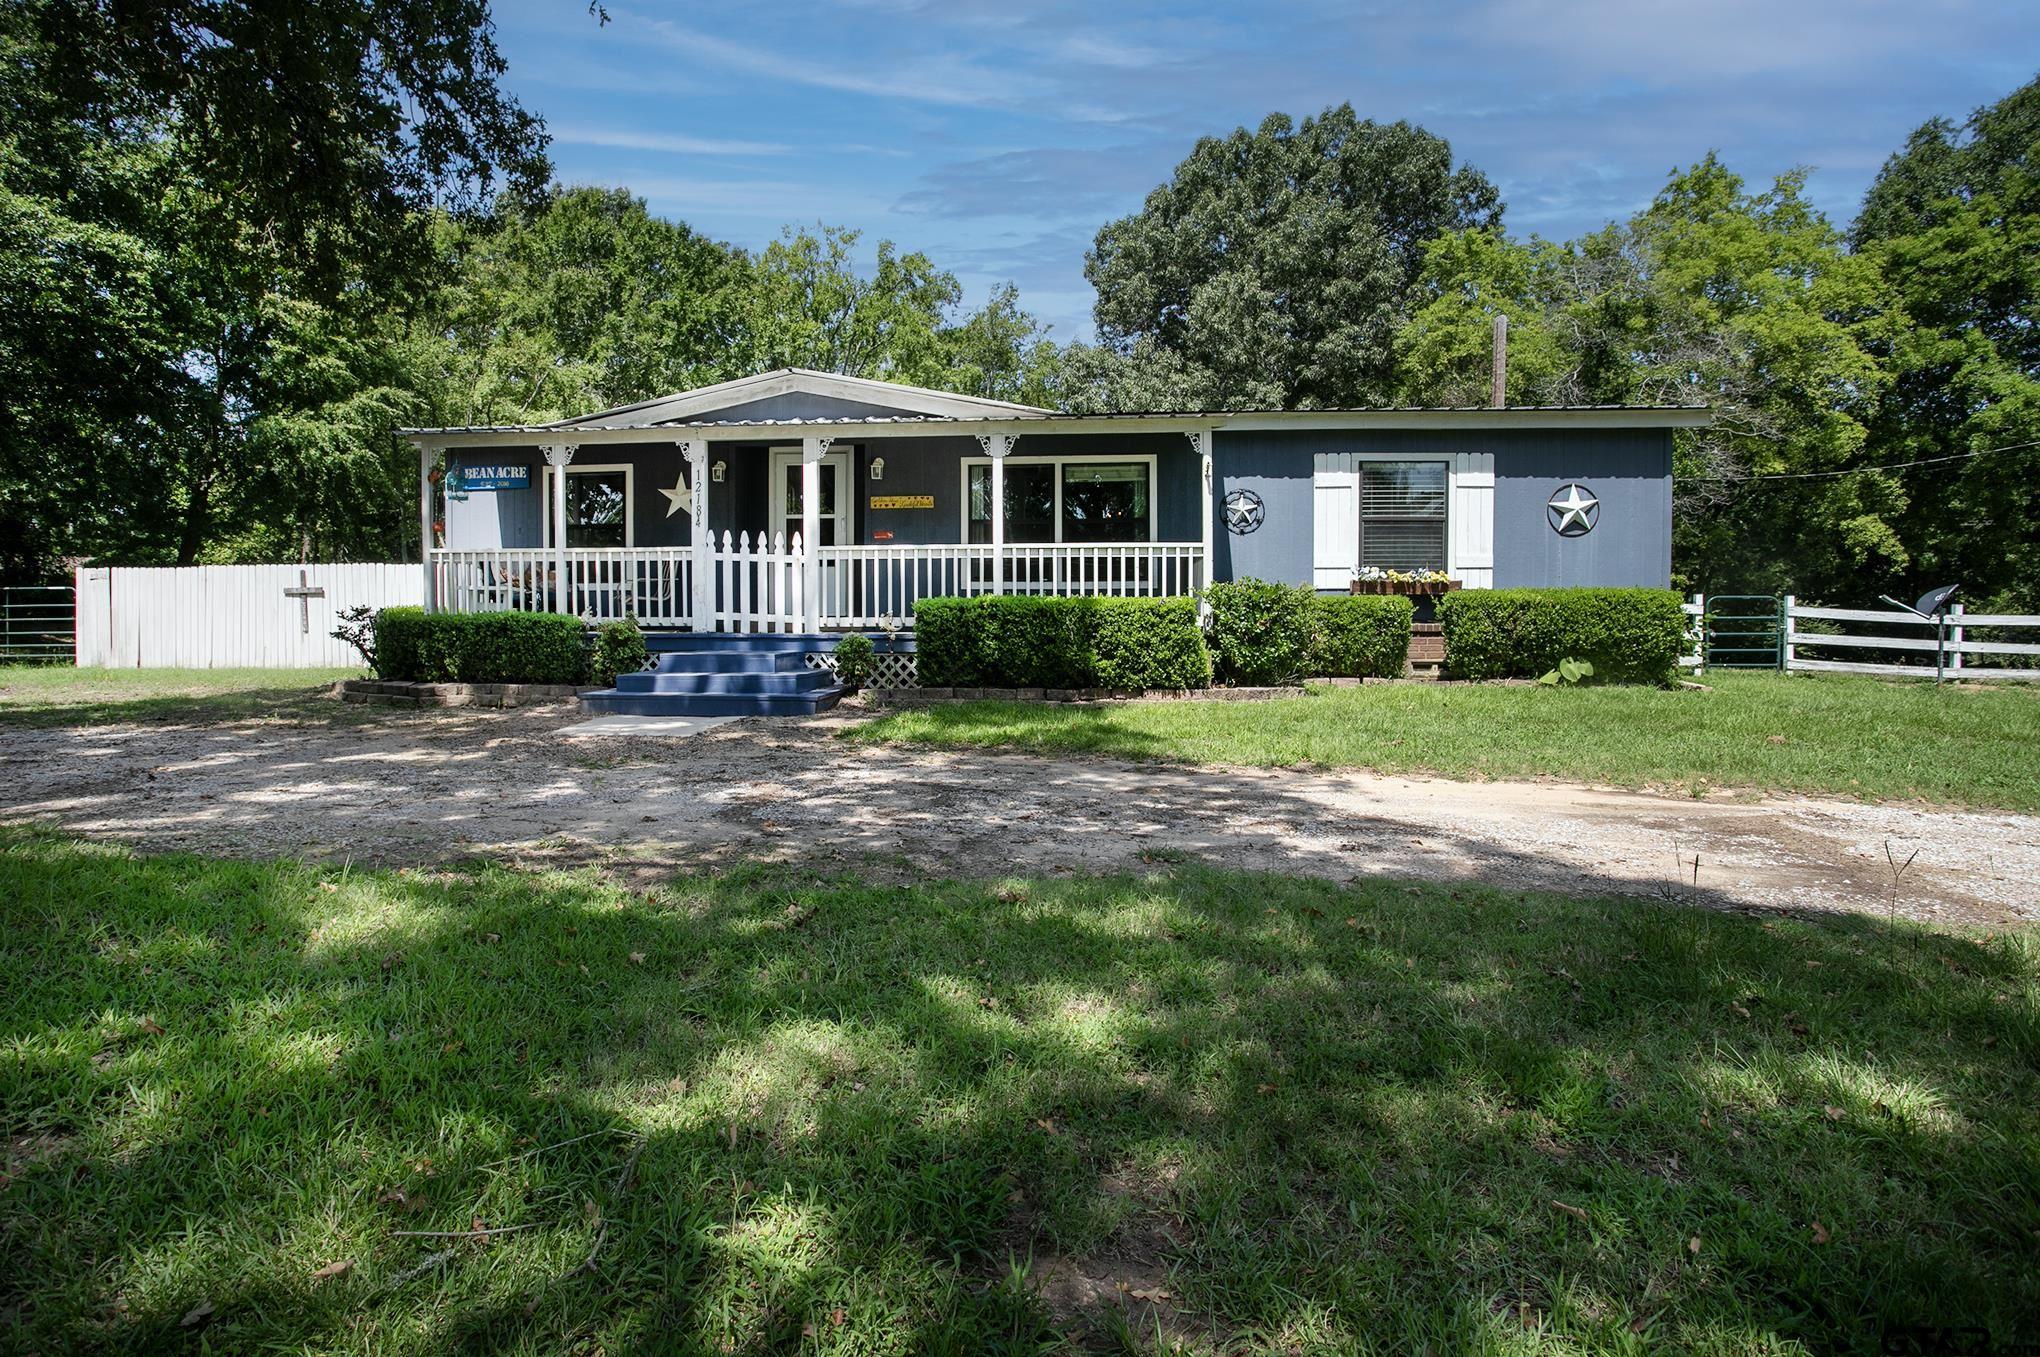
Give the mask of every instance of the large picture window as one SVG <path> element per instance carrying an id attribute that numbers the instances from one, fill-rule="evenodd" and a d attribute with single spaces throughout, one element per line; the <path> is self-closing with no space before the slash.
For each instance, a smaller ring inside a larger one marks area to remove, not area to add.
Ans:
<path id="1" fill-rule="evenodd" d="M 1447 467 L 1439 461 L 1363 461 L 1359 468 L 1359 565 L 1397 571 L 1442 570 L 1446 567 Z"/>
<path id="2" fill-rule="evenodd" d="M 566 473 L 567 547 L 572 548 L 610 548 L 631 545 L 631 472 L 627 465 L 574 467 L 570 465 Z M 545 543 L 553 545 L 552 468 L 547 469 L 544 507 Z"/>
<path id="3" fill-rule="evenodd" d="M 1155 541 L 1152 490 L 1155 463 L 1152 458 L 1116 459 L 1025 459 L 1008 457 L 1005 466 L 1005 539 L 1013 543 L 1088 543 Z M 991 463 L 987 460 L 966 461 L 965 525 L 967 542 L 988 543 L 991 539 Z"/>

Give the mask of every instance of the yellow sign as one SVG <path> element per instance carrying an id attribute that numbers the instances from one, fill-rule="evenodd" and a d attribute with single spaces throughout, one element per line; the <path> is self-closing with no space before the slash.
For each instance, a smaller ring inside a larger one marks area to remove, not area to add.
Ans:
<path id="1" fill-rule="evenodd" d="M 873 510 L 933 509 L 934 505 L 934 495 L 872 495 L 869 499 L 869 508 Z"/>

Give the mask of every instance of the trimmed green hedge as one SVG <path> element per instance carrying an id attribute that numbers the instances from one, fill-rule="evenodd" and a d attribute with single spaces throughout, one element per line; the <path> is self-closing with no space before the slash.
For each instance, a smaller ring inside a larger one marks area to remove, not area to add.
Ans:
<path id="1" fill-rule="evenodd" d="M 588 666 L 585 627 L 580 619 L 563 615 L 508 612 L 428 614 L 418 607 L 394 607 L 382 609 L 374 618 L 378 677 L 389 680 L 433 682 L 573 684 L 580 682 Z"/>
<path id="2" fill-rule="evenodd" d="M 1398 678 L 1404 673 L 1411 639 L 1414 605 L 1408 596 L 1317 596 L 1314 601 L 1316 623 L 1311 670 L 1313 676 Z"/>
<path id="3" fill-rule="evenodd" d="M 918 682 L 928 687 L 1079 688 L 1098 686 L 1127 689 L 1207 687 L 1212 664 L 1189 599 L 1123 599 L 1014 596 L 922 599 L 915 607 Z"/>
<path id="4" fill-rule="evenodd" d="M 1444 631 L 1446 677 L 1462 679 L 1538 678 L 1569 657 L 1590 662 L 1599 681 L 1663 684 L 1672 680 L 1683 643 L 1684 621 L 1679 595 L 1669 590 L 1638 588 L 1518 588 L 1454 591 L 1439 598 L 1437 614 Z"/>
<path id="5" fill-rule="evenodd" d="M 1213 661 L 1198 624 L 1196 603 L 1189 599 L 1129 599 L 1107 598 L 1092 601 L 1092 653 L 1095 685 L 1110 689 L 1208 689 L 1213 677 Z"/>
<path id="6" fill-rule="evenodd" d="M 1308 677 L 1398 677 L 1404 672 L 1414 611 L 1409 598 L 1398 596 L 1321 596 L 1308 586 L 1286 586 L 1249 578 L 1212 586 L 1206 596 L 1211 608 L 1211 639 L 1217 674 L 1225 682 L 1247 687 L 1297 682 Z"/>

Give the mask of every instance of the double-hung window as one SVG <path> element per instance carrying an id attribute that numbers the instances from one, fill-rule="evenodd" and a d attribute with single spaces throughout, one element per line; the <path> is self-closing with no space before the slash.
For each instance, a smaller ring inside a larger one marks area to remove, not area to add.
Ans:
<path id="1" fill-rule="evenodd" d="M 1359 462 L 1358 546 L 1357 559 L 1360 566 L 1407 572 L 1446 569 L 1447 466 L 1443 461 L 1364 461 Z"/>

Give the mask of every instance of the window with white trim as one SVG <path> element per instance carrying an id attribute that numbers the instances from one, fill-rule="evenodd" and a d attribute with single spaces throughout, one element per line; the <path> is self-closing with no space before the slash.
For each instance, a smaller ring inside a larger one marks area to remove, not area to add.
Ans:
<path id="1" fill-rule="evenodd" d="M 1156 465 L 1152 456 L 1124 458 L 1101 457 L 1005 458 L 1005 540 L 1014 543 L 1101 543 L 1154 541 L 1156 526 L 1152 495 Z M 965 541 L 972 543 L 991 542 L 991 460 L 965 459 Z"/>
<path id="2" fill-rule="evenodd" d="M 566 473 L 566 545 L 570 548 L 619 548 L 633 544 L 632 508 L 632 469 L 626 464 L 608 465 L 568 466 Z M 544 490 L 544 542 L 553 545 L 553 509 L 551 476 L 557 473 L 548 465 Z"/>
<path id="3" fill-rule="evenodd" d="M 1360 566 L 1399 571 L 1445 570 L 1447 561 L 1446 519 L 1448 492 L 1447 465 L 1441 461 L 1362 461 L 1359 465 L 1358 541 L 1357 560 Z"/>

